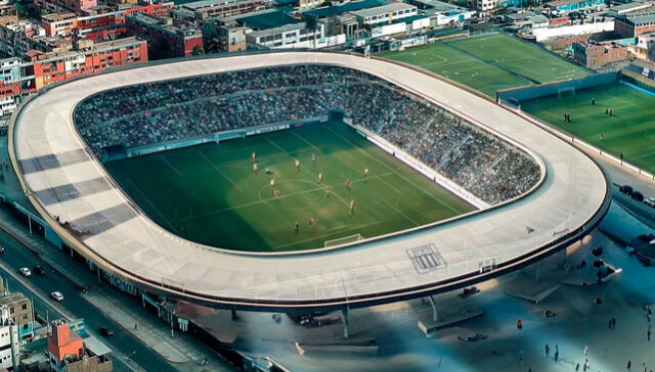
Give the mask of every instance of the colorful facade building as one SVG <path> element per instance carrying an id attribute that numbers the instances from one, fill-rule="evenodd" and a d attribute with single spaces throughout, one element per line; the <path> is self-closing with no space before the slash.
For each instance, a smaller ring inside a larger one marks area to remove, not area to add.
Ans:
<path id="1" fill-rule="evenodd" d="M 47 53 L 37 52 L 29 55 L 30 60 L 24 64 L 25 75 L 31 77 L 31 84 L 27 84 L 33 89 L 38 90 L 52 83 L 59 82 L 82 75 L 100 72 L 108 68 L 144 62 L 148 62 L 147 42 L 131 37 L 112 41 L 95 43 L 91 41 L 79 42 L 77 50 L 60 53 L 53 52 Z"/>
<path id="2" fill-rule="evenodd" d="M 142 13 L 135 13 L 126 17 L 128 33 L 148 41 L 152 59 L 156 59 L 182 57 L 188 57 L 199 51 L 203 51 L 203 36 L 201 30 L 193 27 L 175 26 L 171 17 L 158 17 Z"/>
<path id="3" fill-rule="evenodd" d="M 123 37 L 127 35 L 126 17 L 135 13 L 142 13 L 152 15 L 158 17 L 163 17 L 167 16 L 174 5 L 172 2 L 132 6 L 128 8 L 109 12 L 85 16 L 79 16 L 73 13 L 54 13 L 42 17 L 42 26 L 45 30 L 47 36 L 56 36 L 67 37 L 76 40 L 82 39 L 98 41 L 105 40 L 114 40 Z"/>

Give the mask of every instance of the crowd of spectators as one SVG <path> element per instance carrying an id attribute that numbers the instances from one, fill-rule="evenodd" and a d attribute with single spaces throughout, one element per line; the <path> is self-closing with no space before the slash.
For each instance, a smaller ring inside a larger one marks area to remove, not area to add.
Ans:
<path id="1" fill-rule="evenodd" d="M 323 117 L 333 110 L 340 110 L 352 118 L 354 122 L 378 134 L 486 202 L 494 204 L 516 196 L 528 190 L 538 181 L 540 174 L 538 165 L 528 155 L 505 142 L 441 108 L 406 92 L 388 82 L 359 71 L 328 65 L 311 65 L 307 66 L 287 66 L 225 73 L 125 87 L 100 93 L 81 102 L 76 109 L 74 116 L 78 129 L 93 151 L 100 156 L 106 148 L 120 146 L 128 148 L 193 137 L 238 128 Z"/>

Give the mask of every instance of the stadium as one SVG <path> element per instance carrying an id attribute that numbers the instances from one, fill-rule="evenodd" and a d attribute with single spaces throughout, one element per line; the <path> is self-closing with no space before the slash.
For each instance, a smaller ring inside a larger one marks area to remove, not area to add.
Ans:
<path id="1" fill-rule="evenodd" d="M 601 169 L 584 154 L 538 126 L 483 97 L 403 64 L 346 54 L 296 51 L 186 60 L 119 70 L 58 85 L 25 102 L 12 118 L 10 126 L 10 156 L 25 193 L 53 231 L 73 249 L 113 276 L 148 292 L 218 307 L 252 310 L 340 309 L 392 302 L 456 289 L 512 272 L 565 248 L 593 230 L 610 207 L 610 187 Z"/>

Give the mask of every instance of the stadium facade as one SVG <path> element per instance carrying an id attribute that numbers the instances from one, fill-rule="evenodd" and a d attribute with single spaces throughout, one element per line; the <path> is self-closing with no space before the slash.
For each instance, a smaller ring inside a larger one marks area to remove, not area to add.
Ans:
<path id="1" fill-rule="evenodd" d="M 253 310 L 333 309 L 366 306 L 424 296 L 463 287 L 514 271 L 554 253 L 579 240 L 595 228 L 607 211 L 611 198 L 608 182 L 601 169 L 586 155 L 542 129 L 485 98 L 420 71 L 396 63 L 346 54 L 296 51 L 186 60 L 120 70 L 66 83 L 45 91 L 26 102 L 15 112 L 10 124 L 10 157 L 26 194 L 52 230 L 70 247 L 119 280 L 148 292 L 218 307 Z M 125 86 L 222 72 L 287 65 L 328 65 L 361 71 L 391 83 L 403 90 L 443 108 L 529 154 L 539 166 L 541 176 L 538 183 L 521 195 L 456 219 L 344 246 L 300 252 L 270 253 L 237 252 L 201 245 L 176 236 L 158 225 L 142 212 L 116 184 L 80 134 L 73 118 L 75 109 L 80 102 L 100 92 Z M 96 190 L 92 184 L 99 180 L 107 185 Z"/>

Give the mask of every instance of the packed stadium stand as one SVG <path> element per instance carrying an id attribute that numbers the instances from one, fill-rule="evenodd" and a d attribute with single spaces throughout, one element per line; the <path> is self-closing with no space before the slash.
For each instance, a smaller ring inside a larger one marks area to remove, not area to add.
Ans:
<path id="1" fill-rule="evenodd" d="M 315 65 L 278 67 L 216 74 L 124 87 L 100 93 L 81 102 L 75 110 L 75 120 L 80 133 L 99 157 L 105 148 L 119 146 L 128 148 L 239 128 L 297 120 L 326 115 L 332 110 L 341 110 L 351 117 L 354 122 L 376 133 L 491 205 L 516 197 L 533 187 L 540 178 L 539 166 L 528 154 L 439 107 L 406 92 L 391 83 L 362 72 L 335 66 Z"/>
<path id="2" fill-rule="evenodd" d="M 300 309 L 346 309 L 415 298 L 469 286 L 523 268 L 582 240 L 605 216 L 611 201 L 611 191 L 604 173 L 591 159 L 571 145 L 494 102 L 418 70 L 386 61 L 341 53 L 287 51 L 276 53 L 232 55 L 221 58 L 190 59 L 111 72 L 58 85 L 28 100 L 11 118 L 8 150 L 25 194 L 47 223 L 50 233 L 121 283 L 159 295 L 225 308 L 267 311 L 296 311 Z M 480 181 L 493 191 L 476 191 L 489 200 L 499 200 L 515 192 L 496 187 L 500 181 L 524 189 L 521 177 L 532 177 L 530 157 L 538 167 L 539 180 L 524 194 L 481 211 L 449 220 L 343 246 L 297 252 L 238 252 L 200 244 L 178 237 L 155 223 L 123 192 L 94 154 L 115 143 L 130 146 L 216 130 L 221 125 L 236 125 L 241 105 L 257 109 L 258 116 L 245 116 L 238 122 L 240 126 L 308 115 L 301 106 L 326 111 L 331 101 L 319 92 L 315 101 L 301 93 L 315 85 L 310 74 L 305 78 L 276 76 L 268 94 L 258 77 L 239 79 L 242 93 L 259 97 L 257 108 L 242 99 L 225 99 L 227 109 L 210 112 L 200 103 L 191 110 L 163 110 L 158 119 L 177 117 L 188 124 L 183 112 L 191 112 L 199 126 L 169 122 L 156 128 L 146 128 L 150 115 L 160 111 L 148 94 L 161 94 L 170 106 L 209 98 L 215 89 L 227 89 L 220 97 L 227 97 L 232 88 L 210 82 L 222 73 L 262 74 L 258 70 L 303 65 L 326 65 L 349 69 L 347 84 L 337 72 L 322 77 L 352 98 L 339 103 L 358 123 L 401 146 L 462 185 L 470 185 L 483 174 L 500 176 Z M 198 77 L 207 75 L 207 89 L 190 96 L 183 93 L 185 80 L 179 80 L 171 91 L 153 89 L 148 84 L 170 84 L 171 79 L 189 79 L 188 84 L 199 90 Z M 130 85 L 140 93 L 103 101 L 92 98 Z M 142 124 L 126 127 L 120 121 L 135 112 Z M 84 140 L 93 130 L 102 140 Z M 101 109 L 100 104 L 119 105 L 115 110 Z M 100 123 L 81 116 L 101 115 Z M 127 143 L 125 133 L 140 139 Z M 357 92 L 371 89 L 364 100 Z M 357 81 L 373 80 L 372 88 Z M 68 227 L 72 225 L 86 227 L 76 232 Z M 414 134 L 406 132 L 406 126 L 415 127 Z M 283 91 L 294 92 L 280 100 Z M 80 101 L 88 106 L 82 115 Z M 364 72 L 383 81 L 364 77 Z M 78 106 L 77 123 L 72 119 Z M 105 124 L 104 131 L 94 128 Z"/>

